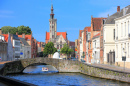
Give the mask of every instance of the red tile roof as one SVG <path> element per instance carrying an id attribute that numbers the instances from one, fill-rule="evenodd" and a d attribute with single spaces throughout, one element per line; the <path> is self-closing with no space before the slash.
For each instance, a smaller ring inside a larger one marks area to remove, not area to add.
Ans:
<path id="1" fill-rule="evenodd" d="M 81 32 L 84 30 L 80 30 L 79 36 L 81 37 L 82 36 Z"/>
<path id="2" fill-rule="evenodd" d="M 57 36 L 62 35 L 65 40 L 66 38 L 67 33 L 65 32 L 57 32 Z M 49 40 L 50 38 L 50 32 L 46 32 L 46 40 Z"/>
<path id="3" fill-rule="evenodd" d="M 86 28 L 88 32 L 91 32 L 91 27 L 85 27 L 85 30 Z"/>
<path id="4" fill-rule="evenodd" d="M 98 34 L 94 35 L 93 38 L 101 35 L 100 34 L 99 32 Z"/>
<path id="5" fill-rule="evenodd" d="M 27 39 L 31 40 L 31 35 L 25 35 L 25 40 L 29 40 Z M 22 35 L 19 35 L 17 36 L 22 38 Z"/>
<path id="6" fill-rule="evenodd" d="M 40 42 L 37 42 L 37 44 L 40 44 Z"/>
<path id="7" fill-rule="evenodd" d="M 8 34 L 2 34 L 4 37 L 6 42 L 8 42 Z"/>
<path id="8" fill-rule="evenodd" d="M 93 31 L 100 31 L 102 22 L 102 19 L 107 19 L 105 18 L 92 18 Z"/>

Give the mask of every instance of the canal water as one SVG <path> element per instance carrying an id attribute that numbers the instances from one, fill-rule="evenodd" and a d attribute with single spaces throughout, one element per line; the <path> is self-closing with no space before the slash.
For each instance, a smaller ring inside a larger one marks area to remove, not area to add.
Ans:
<path id="1" fill-rule="evenodd" d="M 123 82 L 109 80 L 97 78 L 91 77 L 83 74 L 77 73 L 57 73 L 58 71 L 53 66 L 47 65 L 41 65 L 37 66 L 31 66 L 27 68 L 23 71 L 26 74 L 18 74 L 12 75 L 8 75 L 8 77 L 20 80 L 26 82 L 34 84 L 40 86 L 56 86 L 54 85 L 58 86 L 57 85 L 61 86 L 66 85 L 66 86 L 69 85 L 80 86 L 78 85 L 94 86 L 130 86 L 130 84 L 126 83 L 121 83 Z M 49 71 L 42 71 L 42 67 L 47 67 Z"/>

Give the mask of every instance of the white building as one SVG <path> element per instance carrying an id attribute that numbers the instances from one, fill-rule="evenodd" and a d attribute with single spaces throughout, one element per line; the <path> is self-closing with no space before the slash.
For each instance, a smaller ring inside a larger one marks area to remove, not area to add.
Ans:
<path id="1" fill-rule="evenodd" d="M 104 57 L 104 64 L 115 64 L 115 53 L 114 55 L 115 51 L 115 20 L 114 19 L 118 17 L 120 13 L 120 6 L 117 7 L 117 12 L 110 16 L 108 16 L 108 17 L 105 21 L 105 23 L 103 29 L 103 36 L 104 44 L 103 42 L 104 46 L 104 55 L 103 53 Z M 110 55 L 111 54 L 113 55 Z"/>
<path id="2" fill-rule="evenodd" d="M 81 37 L 79 38 L 80 40 L 80 61 L 82 59 L 83 61 L 83 36 L 84 38 L 83 34 L 84 36 L 84 31 L 82 29 L 81 33 Z"/>
<path id="3" fill-rule="evenodd" d="M 19 37 L 21 43 L 20 44 L 20 59 L 22 59 L 31 58 L 31 47 L 24 38 L 21 38 Z"/>
<path id="4" fill-rule="evenodd" d="M 14 60 L 16 60 L 20 59 L 20 40 L 17 35 L 13 34 L 11 35 L 13 38 L 13 42 L 14 54 Z"/>
<path id="5" fill-rule="evenodd" d="M 123 68 L 124 64 L 124 61 L 122 61 L 122 56 L 125 56 L 126 58 L 125 66 L 128 68 L 130 68 L 130 5 L 126 7 L 121 10 L 119 15 L 118 18 L 115 19 L 115 31 L 116 35 L 115 38 L 116 36 L 115 43 L 115 48 L 116 60 L 115 58 L 116 65 L 122 66 Z"/>
<path id="6" fill-rule="evenodd" d="M 94 37 L 93 35 L 92 42 L 93 47 L 92 52 L 93 58 L 91 59 L 91 63 L 100 63 L 100 33 L 96 34 Z"/>

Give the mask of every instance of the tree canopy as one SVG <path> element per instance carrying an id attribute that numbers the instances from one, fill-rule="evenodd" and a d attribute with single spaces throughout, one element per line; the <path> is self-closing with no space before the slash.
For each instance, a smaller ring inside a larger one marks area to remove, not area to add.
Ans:
<path id="1" fill-rule="evenodd" d="M 69 46 L 65 43 L 63 47 L 63 49 L 62 47 L 60 52 L 64 54 L 70 55 L 73 51 L 73 50 L 69 48 Z"/>
<path id="2" fill-rule="evenodd" d="M 57 52 L 57 50 L 54 46 L 53 42 L 50 42 L 46 44 L 43 52 L 44 55 L 53 54 L 56 52 Z"/>
<path id="3" fill-rule="evenodd" d="M 1 27 L 2 33 L 4 34 L 8 34 L 8 32 L 12 34 L 16 34 L 17 31 L 19 35 L 22 35 L 22 33 L 29 34 L 31 34 L 31 28 L 28 27 L 30 26 L 26 26 L 22 25 L 23 26 L 13 27 L 9 26 L 5 26 Z"/>

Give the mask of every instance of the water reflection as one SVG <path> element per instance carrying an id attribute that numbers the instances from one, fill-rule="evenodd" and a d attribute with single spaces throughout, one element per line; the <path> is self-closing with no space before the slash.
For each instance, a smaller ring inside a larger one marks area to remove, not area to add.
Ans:
<path id="1" fill-rule="evenodd" d="M 130 86 L 130 84 L 126 83 L 123 83 L 116 81 L 109 80 L 97 78 L 92 77 L 78 73 L 52 73 L 50 74 L 31 74 L 15 75 L 9 75 L 9 77 L 23 81 L 34 84 L 40 86 L 59 86 L 63 85 L 66 86 L 70 85 L 77 86 L 82 86 L 80 85 L 85 86 Z"/>
<path id="2" fill-rule="evenodd" d="M 54 66 L 48 65 L 38 65 L 36 66 L 30 66 L 24 69 L 23 73 L 34 74 L 41 74 L 54 73 L 58 72 L 58 71 Z M 42 68 L 44 67 L 48 68 L 48 71 L 42 71 Z"/>

